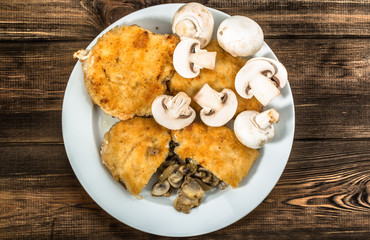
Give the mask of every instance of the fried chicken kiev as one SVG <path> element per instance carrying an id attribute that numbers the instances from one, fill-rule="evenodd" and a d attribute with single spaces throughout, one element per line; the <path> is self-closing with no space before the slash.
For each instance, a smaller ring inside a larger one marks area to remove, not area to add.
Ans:
<path id="1" fill-rule="evenodd" d="M 105 134 L 100 153 L 102 162 L 112 175 L 116 181 L 122 182 L 130 193 L 137 197 L 161 164 L 167 157 L 169 150 L 169 143 L 171 139 L 170 132 L 166 129 L 158 124 L 152 118 L 144 118 L 136 117 L 129 120 L 118 122 Z"/>
<path id="2" fill-rule="evenodd" d="M 249 170 L 257 158 L 259 154 L 258 150 L 248 148 L 239 142 L 232 130 L 224 126 L 215 128 L 207 126 L 202 123 L 196 122 L 181 130 L 171 132 L 172 139 L 180 145 L 175 147 L 174 151 L 182 159 L 190 158 L 194 160 L 209 171 L 228 184 L 235 188 L 237 187 L 244 177 L 246 177 Z"/>
<path id="3" fill-rule="evenodd" d="M 237 73 L 245 64 L 246 60 L 242 58 L 237 58 L 232 56 L 221 48 L 216 40 L 212 40 L 205 49 L 210 52 L 217 52 L 215 70 L 202 69 L 197 77 L 193 78 L 183 78 L 177 73 L 175 73 L 169 83 L 170 94 L 174 95 L 179 92 L 184 92 L 193 98 L 197 92 L 202 88 L 204 84 L 208 83 L 210 87 L 219 92 L 226 88 L 233 90 L 236 93 L 234 82 Z M 251 99 L 245 99 L 236 94 L 238 102 L 238 106 L 236 114 L 246 110 L 250 110 L 261 111 L 262 106 L 254 97 Z M 191 107 L 198 112 L 202 109 L 196 102 L 192 102 Z"/>
<path id="4" fill-rule="evenodd" d="M 74 57 L 79 59 L 82 63 L 86 88 L 91 98 L 93 103 L 97 104 L 106 114 L 114 116 L 121 120 L 125 120 L 137 116 L 146 116 L 151 114 L 151 104 L 155 97 L 165 93 L 167 89 L 166 82 L 173 76 L 174 70 L 172 62 L 172 58 L 174 50 L 179 40 L 175 35 L 163 35 L 154 33 L 135 25 L 116 27 L 104 34 L 97 42 L 90 51 L 84 50 L 80 50 L 74 54 Z"/>

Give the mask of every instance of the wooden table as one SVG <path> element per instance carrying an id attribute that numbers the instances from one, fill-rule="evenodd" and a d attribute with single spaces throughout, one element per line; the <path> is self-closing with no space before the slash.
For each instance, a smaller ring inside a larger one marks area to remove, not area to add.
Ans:
<path id="1" fill-rule="evenodd" d="M 370 119 L 370 0 L 301 0 L 217 1 L 201 1 L 205 5 L 233 15 L 246 15 L 257 21 L 264 31 L 266 41 L 289 71 L 289 79 L 295 100 L 296 120 L 296 133 L 291 155 L 283 175 L 270 195 L 251 213 L 227 228 L 193 239 L 321 239 L 370 239 Z M 121 17 L 134 11 L 150 6 L 171 1 L 75 0 L 11 0 L 0 0 L 0 154 L 1 158 L 0 179 L 0 238 L 68 239 L 72 238 L 119 239 L 163 239 L 129 227 L 110 216 L 93 201 L 81 186 L 72 170 L 64 149 L 61 128 L 61 111 L 64 92 L 69 76 L 76 62 L 71 57 L 75 50 L 83 48 L 106 27 Z"/>

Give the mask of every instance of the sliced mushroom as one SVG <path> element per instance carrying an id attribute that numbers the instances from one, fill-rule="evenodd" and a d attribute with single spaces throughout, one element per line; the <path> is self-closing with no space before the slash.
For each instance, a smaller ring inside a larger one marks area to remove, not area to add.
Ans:
<path id="1" fill-rule="evenodd" d="M 204 193 L 204 191 L 200 185 L 192 178 L 187 178 L 183 183 L 181 189 L 181 190 L 186 196 L 187 197 L 191 199 L 199 199 L 203 197 Z"/>
<path id="2" fill-rule="evenodd" d="M 228 188 L 229 185 L 227 184 L 223 181 L 221 181 L 218 186 L 219 186 L 220 191 L 221 190 L 226 190 L 224 189 Z"/>
<path id="3" fill-rule="evenodd" d="M 181 190 L 176 198 L 175 197 L 174 203 L 174 207 L 177 211 L 189 214 L 191 209 L 195 207 L 200 205 L 201 199 L 191 199 L 187 197 L 183 194 L 182 195 Z"/>
<path id="4" fill-rule="evenodd" d="M 258 57 L 250 59 L 241 69 L 237 74 L 235 80 L 235 88 L 238 93 L 241 97 L 250 99 L 254 95 L 258 101 L 265 106 L 273 99 L 280 94 L 279 89 L 283 88 L 286 85 L 288 76 L 286 68 L 279 62 L 269 58 Z"/>
<path id="5" fill-rule="evenodd" d="M 223 89 L 220 93 L 211 88 L 208 84 L 205 84 L 200 90 L 193 98 L 195 102 L 196 102 L 203 108 L 200 112 L 201 119 L 206 125 L 216 127 L 221 126 L 225 124 L 230 120 L 231 120 L 235 113 L 238 105 L 237 99 L 235 94 L 232 90 L 228 89 Z"/>
<path id="6" fill-rule="evenodd" d="M 173 64 L 175 69 L 178 74 L 185 78 L 193 78 L 199 75 L 200 69 L 205 68 L 213 70 L 215 66 L 216 56 L 217 52 L 209 52 L 206 50 L 200 49 L 200 42 L 195 39 L 189 38 L 181 41 L 176 47 L 174 51 L 173 58 Z"/>
<path id="7" fill-rule="evenodd" d="M 170 184 L 166 179 L 165 181 L 156 183 L 157 184 L 153 185 L 152 190 L 151 189 L 152 196 L 164 196 L 170 189 Z"/>
<path id="8" fill-rule="evenodd" d="M 206 176 L 202 178 L 202 181 L 207 184 L 211 184 L 212 180 L 213 174 L 209 172 L 206 172 Z"/>
<path id="9" fill-rule="evenodd" d="M 236 136 L 242 144 L 246 146 L 254 149 L 258 149 L 260 148 L 274 137 L 275 132 L 273 124 L 279 122 L 279 113 L 275 109 L 271 109 L 261 113 L 254 111 L 245 111 L 239 114 L 236 118 L 234 124 L 234 131 Z"/>
<path id="10" fill-rule="evenodd" d="M 179 166 L 178 164 L 172 164 L 174 165 L 169 165 L 163 172 L 159 177 L 159 181 L 162 182 L 166 180 Z"/>
<path id="11" fill-rule="evenodd" d="M 191 98 L 183 92 L 179 92 L 176 96 L 162 95 L 156 97 L 152 104 L 152 113 L 155 120 L 161 125 L 169 129 L 174 130 L 178 130 L 183 128 L 189 125 L 194 121 L 196 114 L 194 110 L 190 106 Z"/>
<path id="12" fill-rule="evenodd" d="M 178 170 L 179 171 L 181 172 L 184 177 L 186 175 L 191 172 L 190 171 L 186 166 L 185 163 L 184 165 L 181 165 Z"/>
<path id="13" fill-rule="evenodd" d="M 217 178 L 213 173 L 212 181 L 210 186 L 212 187 L 216 187 L 220 182 L 219 178 Z"/>
<path id="14" fill-rule="evenodd" d="M 184 5 L 177 10 L 174 16 L 172 24 L 172 32 L 180 36 L 181 40 L 185 38 L 194 38 L 200 41 L 201 48 L 204 48 L 211 40 L 214 27 L 214 19 L 211 13 L 204 5 L 197 3 L 193 2 Z"/>
<path id="15" fill-rule="evenodd" d="M 171 186 L 175 188 L 180 188 L 180 187 L 182 183 L 183 178 L 183 174 L 180 171 L 176 170 L 168 177 L 168 180 Z"/>
<path id="16" fill-rule="evenodd" d="M 201 180 L 197 178 L 194 178 L 195 181 L 201 186 L 204 191 L 208 191 L 211 190 L 211 186 L 208 185 Z"/>
<path id="17" fill-rule="evenodd" d="M 249 18 L 242 16 L 233 16 L 224 20 L 220 25 L 217 32 L 217 39 L 220 46 L 226 51 L 235 57 L 239 56 L 243 57 L 250 56 L 254 54 L 260 50 L 264 42 L 264 38 L 262 29 L 256 22 Z"/>
<path id="18" fill-rule="evenodd" d="M 206 177 L 206 172 L 198 171 L 194 174 L 194 177 L 201 179 L 205 177 Z"/>

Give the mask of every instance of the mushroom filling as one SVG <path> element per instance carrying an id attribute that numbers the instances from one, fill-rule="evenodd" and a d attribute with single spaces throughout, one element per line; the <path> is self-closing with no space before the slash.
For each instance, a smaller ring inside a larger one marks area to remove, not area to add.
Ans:
<path id="1" fill-rule="evenodd" d="M 158 182 L 153 185 L 152 190 L 152 196 L 162 196 L 167 197 L 171 196 L 171 193 L 177 190 L 178 194 L 174 202 L 174 207 L 177 211 L 189 214 L 191 209 L 200 205 L 205 192 L 210 190 L 213 188 L 218 188 L 221 190 L 227 189 L 228 185 L 219 179 L 213 174 L 200 165 L 195 161 L 189 158 L 183 159 L 179 158 L 179 156 L 173 152 L 177 145 L 174 141 L 170 141 L 170 152 L 167 158 L 158 169 L 157 171 L 159 175 Z"/>

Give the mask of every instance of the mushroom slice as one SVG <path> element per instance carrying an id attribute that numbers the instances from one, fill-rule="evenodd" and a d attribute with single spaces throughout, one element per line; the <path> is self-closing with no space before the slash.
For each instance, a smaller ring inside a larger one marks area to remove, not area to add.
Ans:
<path id="1" fill-rule="evenodd" d="M 181 190 L 186 196 L 187 197 L 191 199 L 199 199 L 203 197 L 204 193 L 204 191 L 200 185 L 192 178 L 187 178 L 183 183 L 181 189 Z"/>
<path id="2" fill-rule="evenodd" d="M 169 165 L 162 173 L 159 177 L 159 181 L 162 182 L 168 178 L 179 166 L 178 164 L 172 164 L 174 165 Z"/>
<path id="3" fill-rule="evenodd" d="M 187 197 L 180 191 L 177 197 L 175 198 L 174 203 L 174 207 L 177 211 L 189 214 L 191 209 L 200 205 L 201 199 L 191 199 Z"/>
<path id="4" fill-rule="evenodd" d="M 195 181 L 201 186 L 204 191 L 208 191 L 211 190 L 212 187 L 205 183 L 201 180 L 197 178 L 194 178 Z"/>
<path id="5" fill-rule="evenodd" d="M 209 52 L 206 50 L 200 49 L 200 42 L 195 39 L 189 38 L 181 41 L 177 46 L 174 51 L 173 58 L 173 64 L 175 69 L 178 74 L 185 78 L 193 78 L 199 75 L 200 69 L 205 68 L 213 70 L 215 66 L 216 56 L 217 52 Z"/>
<path id="6" fill-rule="evenodd" d="M 178 170 L 175 170 L 168 178 L 168 180 L 171 186 L 175 188 L 180 188 L 180 187 L 182 183 L 183 178 L 183 174 Z"/>
<path id="7" fill-rule="evenodd" d="M 212 175 L 212 181 L 210 185 L 212 187 L 214 187 L 218 185 L 220 181 L 219 178 L 217 178 L 213 173 Z"/>
<path id="8" fill-rule="evenodd" d="M 222 181 L 220 181 L 219 185 L 218 185 L 220 190 L 224 190 L 229 186 L 226 182 Z"/>
<path id="9" fill-rule="evenodd" d="M 201 119 L 206 125 L 214 127 L 222 126 L 232 119 L 237 109 L 238 102 L 235 94 L 232 90 L 228 89 L 223 89 L 220 93 L 211 88 L 208 84 L 205 84 L 200 90 L 193 98 L 195 102 L 196 102 L 203 108 L 200 112 Z"/>
<path id="10" fill-rule="evenodd" d="M 220 25 L 217 32 L 217 39 L 220 46 L 226 51 L 235 57 L 241 56 L 242 57 L 250 56 L 254 54 L 260 50 L 264 42 L 264 37 L 263 32 L 261 28 L 256 22 L 249 18 L 242 16 L 233 16 L 224 20 Z"/>
<path id="11" fill-rule="evenodd" d="M 250 59 L 241 69 L 237 74 L 235 80 L 235 88 L 238 93 L 241 97 L 250 99 L 254 95 L 258 101 L 265 106 L 273 99 L 280 94 L 279 89 L 283 88 L 286 85 L 288 76 L 286 68 L 279 62 L 275 60 L 268 58 L 259 57 Z"/>
<path id="12" fill-rule="evenodd" d="M 156 183 L 157 184 L 153 185 L 152 190 L 151 189 L 152 196 L 162 196 L 166 194 L 170 189 L 170 184 L 166 179 L 165 181 Z"/>
<path id="13" fill-rule="evenodd" d="M 239 114 L 236 118 L 234 124 L 234 131 L 236 136 L 242 144 L 246 146 L 254 149 L 258 149 L 273 138 L 275 133 L 273 123 L 277 123 L 279 120 L 279 113 L 274 109 L 270 109 L 261 113 L 254 111 L 245 111 Z"/>
<path id="14" fill-rule="evenodd" d="M 214 19 L 210 11 L 204 5 L 197 3 L 193 2 L 184 5 L 177 10 L 174 16 L 172 24 L 172 32 L 180 36 L 181 41 L 185 38 L 194 38 L 200 41 L 201 48 L 204 48 L 211 40 L 214 27 Z"/>
<path id="15" fill-rule="evenodd" d="M 152 113 L 155 120 L 161 125 L 169 129 L 174 130 L 178 130 L 183 128 L 189 125 L 194 121 L 196 114 L 194 110 L 190 106 L 191 98 L 186 94 L 180 91 L 176 96 L 162 95 L 156 97 L 152 104 Z"/>

